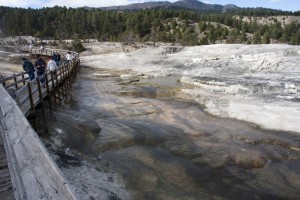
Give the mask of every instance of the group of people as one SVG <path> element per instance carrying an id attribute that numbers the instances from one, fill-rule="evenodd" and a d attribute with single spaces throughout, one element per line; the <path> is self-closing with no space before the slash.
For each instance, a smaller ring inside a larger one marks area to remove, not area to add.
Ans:
<path id="1" fill-rule="evenodd" d="M 28 59 L 27 58 L 23 58 L 23 68 L 28 74 L 30 80 L 36 79 L 35 78 L 35 71 L 37 76 L 42 76 L 45 74 L 46 70 L 48 70 L 55 73 L 59 66 L 59 65 L 61 58 L 60 54 L 59 53 L 55 51 L 52 56 L 49 57 L 49 60 L 47 64 L 41 55 L 37 55 L 37 59 L 34 64 Z M 45 78 L 41 78 L 41 83 L 43 83 L 45 82 Z"/>

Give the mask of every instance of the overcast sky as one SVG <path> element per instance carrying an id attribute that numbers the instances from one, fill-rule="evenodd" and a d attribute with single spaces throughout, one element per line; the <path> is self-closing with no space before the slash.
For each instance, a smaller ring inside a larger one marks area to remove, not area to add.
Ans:
<path id="1" fill-rule="evenodd" d="M 134 3 L 150 1 L 162 1 L 160 0 L 0 0 L 0 5 L 4 6 L 15 7 L 21 7 L 26 8 L 30 7 L 33 8 L 52 7 L 56 5 L 60 6 L 73 7 L 80 7 L 84 6 L 95 7 L 101 7 L 117 5 L 124 5 Z M 292 11 L 300 11 L 300 0 L 202 0 L 202 2 L 214 4 L 219 4 L 223 5 L 228 4 L 234 4 L 240 7 L 263 7 L 277 9 Z M 174 2 L 179 0 L 169 0 L 170 2 Z"/>

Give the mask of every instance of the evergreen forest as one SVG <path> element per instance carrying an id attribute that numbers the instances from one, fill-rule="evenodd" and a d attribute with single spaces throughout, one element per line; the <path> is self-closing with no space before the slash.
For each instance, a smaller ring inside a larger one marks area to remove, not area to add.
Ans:
<path id="1" fill-rule="evenodd" d="M 30 35 L 39 38 L 43 40 L 50 39 L 58 40 L 63 39 L 97 39 L 101 41 L 140 42 L 165 42 L 178 43 L 191 46 L 196 45 L 202 45 L 218 43 L 237 43 L 254 44 L 285 43 L 293 45 L 300 45 L 300 25 L 297 20 L 286 23 L 285 19 L 290 17 L 299 18 L 300 12 L 288 12 L 277 10 L 258 8 L 251 8 L 219 13 L 194 11 L 185 9 L 152 9 L 132 11 L 104 11 L 100 9 L 92 8 L 69 8 L 56 6 L 51 8 L 34 9 L 14 8 L 0 6 L 0 32 L 5 36 L 15 36 Z"/>

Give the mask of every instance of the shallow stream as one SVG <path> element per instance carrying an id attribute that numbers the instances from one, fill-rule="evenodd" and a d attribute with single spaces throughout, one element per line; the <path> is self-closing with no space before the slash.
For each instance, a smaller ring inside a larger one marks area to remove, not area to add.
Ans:
<path id="1" fill-rule="evenodd" d="M 144 79 L 139 81 L 121 80 L 117 77 L 93 77 L 90 69 L 84 69 L 74 86 L 72 98 L 68 104 L 54 112 L 54 118 L 49 117 L 48 121 L 52 131 L 58 129 L 65 133 L 64 146 L 81 155 L 81 159 L 88 159 L 99 172 L 110 172 L 115 173 L 121 178 L 132 199 L 192 200 L 205 199 L 293 199 L 300 199 L 300 138 L 298 134 L 276 131 L 262 130 L 252 124 L 231 119 L 223 119 L 212 116 L 204 112 L 202 107 L 191 100 L 184 98 L 180 95 L 180 87 L 187 87 L 178 83 L 179 77 L 168 77 L 152 79 Z M 126 199 L 131 198 L 116 194 L 113 199 Z M 97 199 L 97 194 L 90 194 L 90 198 Z"/>

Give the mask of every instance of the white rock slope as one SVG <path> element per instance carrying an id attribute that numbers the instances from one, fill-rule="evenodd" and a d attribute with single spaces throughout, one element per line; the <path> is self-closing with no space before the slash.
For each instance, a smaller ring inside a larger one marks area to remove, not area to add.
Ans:
<path id="1" fill-rule="evenodd" d="M 194 47 L 186 47 L 176 53 L 170 53 L 168 45 L 162 44 L 158 47 L 143 47 L 124 52 L 120 51 L 122 44 L 114 43 L 96 43 L 87 45 L 88 51 L 82 54 L 82 63 L 89 66 L 102 68 L 119 69 L 130 69 L 134 71 L 129 76 L 123 75 L 123 77 L 132 77 L 141 73 L 149 76 L 182 75 L 181 82 L 194 86 L 192 88 L 181 90 L 206 107 L 206 110 L 211 113 L 223 117 L 229 117 L 252 122 L 265 128 L 270 129 L 300 132 L 300 96 L 299 92 L 300 88 L 300 47 L 287 45 L 214 45 Z"/>

